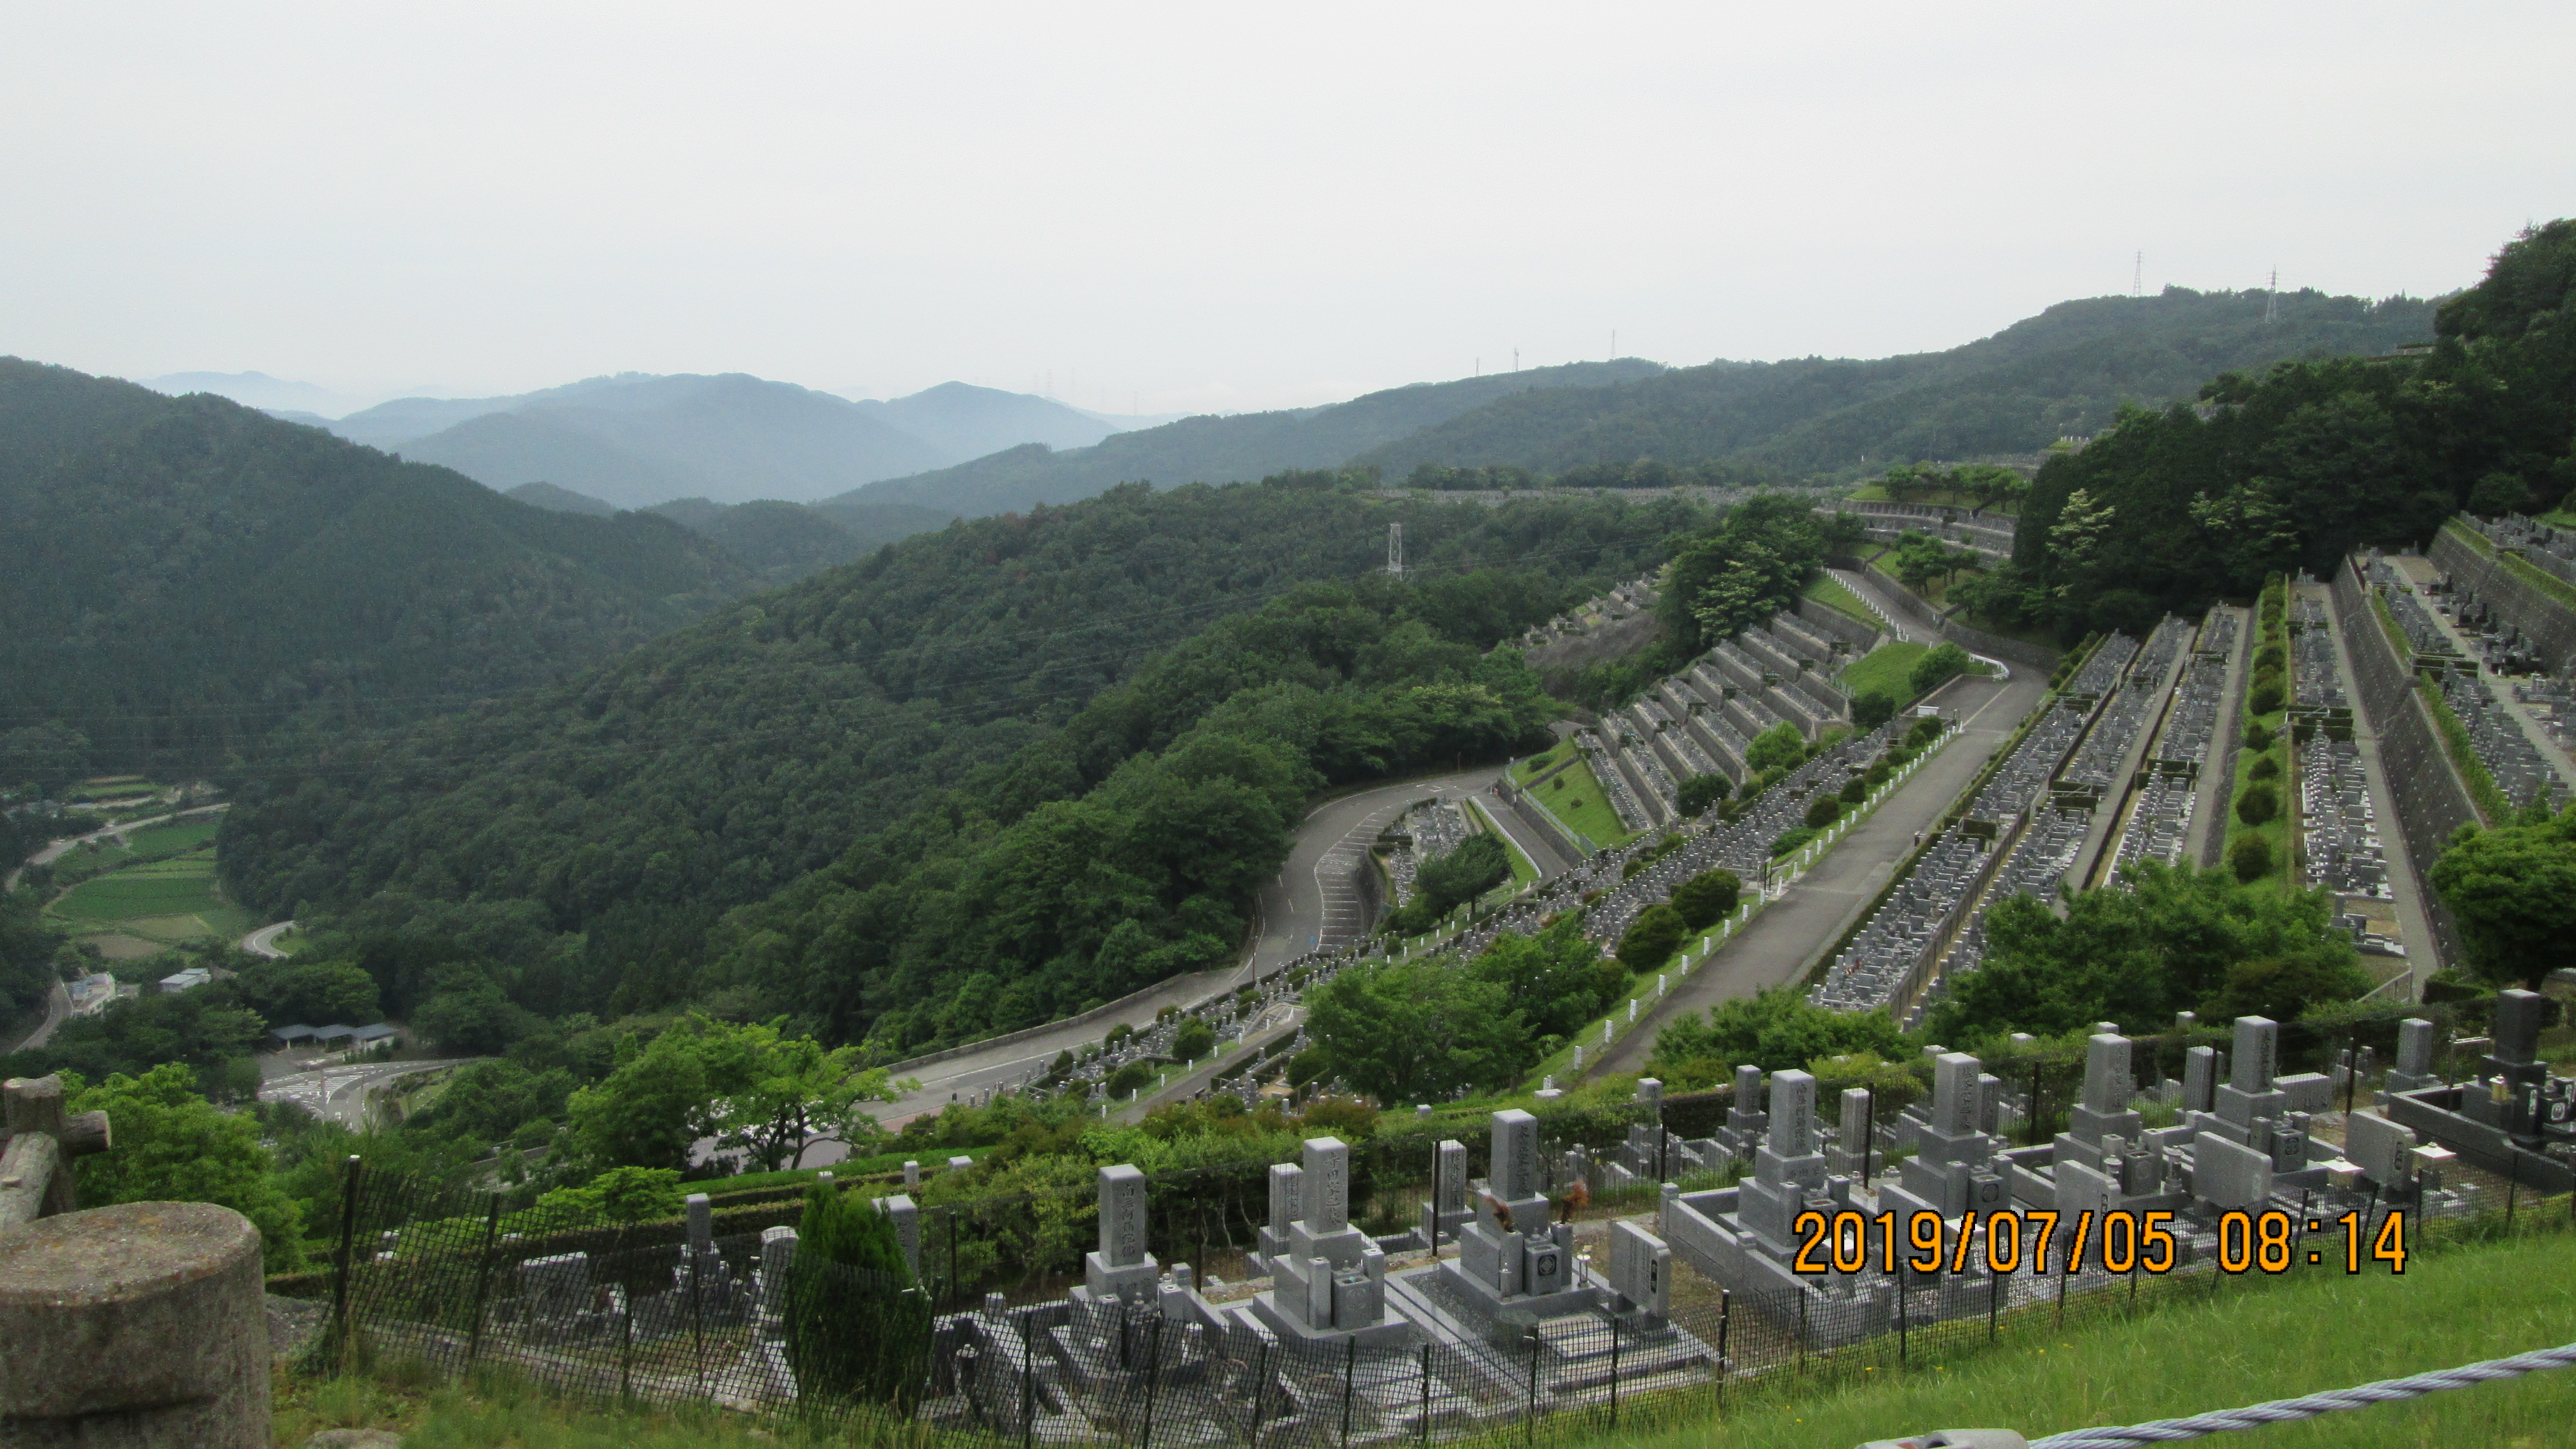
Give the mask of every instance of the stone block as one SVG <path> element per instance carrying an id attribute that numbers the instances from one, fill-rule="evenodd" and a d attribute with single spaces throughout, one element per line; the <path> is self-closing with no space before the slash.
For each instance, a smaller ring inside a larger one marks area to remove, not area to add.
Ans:
<path id="1" fill-rule="evenodd" d="M 2245 1016 L 2235 1019 L 2228 1084 L 2244 1094 L 2258 1095 L 2271 1089 L 2277 1065 L 2278 1023 L 2258 1016 Z"/>
<path id="2" fill-rule="evenodd" d="M 1526 1198 L 1539 1193 L 1538 1154 L 1538 1121 L 1532 1114 L 1518 1109 L 1505 1109 L 1491 1114 L 1491 1153 L 1489 1184 L 1494 1195 L 1508 1201 Z"/>
<path id="3" fill-rule="evenodd" d="M 1348 1227 L 1349 1147 L 1334 1137 L 1307 1139 L 1303 1145 L 1304 1180 L 1301 1218 L 1317 1236 L 1337 1233 Z"/>
<path id="4" fill-rule="evenodd" d="M 1816 1080 L 1811 1074 L 1792 1068 L 1771 1073 L 1767 1103 L 1767 1144 L 1781 1158 L 1800 1158 L 1814 1152 Z"/>
<path id="5" fill-rule="evenodd" d="M 259 1231 L 229 1208 L 203 1203 L 138 1202 L 45 1217 L 0 1235 L 0 1413 L 0 1444 L 123 1446 L 184 1445 L 216 1449 L 265 1449 L 272 1443 L 270 1357 Z"/>
<path id="6" fill-rule="evenodd" d="M 2270 1198 L 2274 1164 L 2270 1154 L 2206 1134 L 2194 1142 L 2194 1193 L 2223 1210 L 2262 1211 Z"/>

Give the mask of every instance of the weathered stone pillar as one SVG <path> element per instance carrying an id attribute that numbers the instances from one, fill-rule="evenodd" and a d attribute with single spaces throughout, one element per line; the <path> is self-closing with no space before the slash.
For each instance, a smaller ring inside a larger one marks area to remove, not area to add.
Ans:
<path id="1" fill-rule="evenodd" d="M 0 1449 L 142 1449 L 182 1444 L 212 1449 L 265 1449 L 272 1443 L 270 1365 L 258 1231 L 239 1213 L 211 1204 L 147 1202 L 48 1217 L 1 1235 L 0 1239 Z"/>

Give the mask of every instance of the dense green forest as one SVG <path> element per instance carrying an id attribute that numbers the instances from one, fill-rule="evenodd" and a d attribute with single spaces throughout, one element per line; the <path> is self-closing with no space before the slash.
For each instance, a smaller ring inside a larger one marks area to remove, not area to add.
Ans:
<path id="1" fill-rule="evenodd" d="M 970 516 L 1024 509 L 1036 503 L 1060 504 L 1092 496 L 1118 483 L 1143 480 L 1164 484 L 1250 480 L 1284 470 L 1338 467 L 1355 455 L 1499 398 L 1537 392 L 1588 390 L 1661 373 L 1661 365 L 1631 358 L 1609 362 L 1572 364 L 1390 389 L 1325 407 L 1194 418 L 1108 437 L 1094 446 L 1057 451 L 1036 442 L 938 471 L 871 484 L 832 502 L 907 503 L 934 506 Z"/>
<path id="2" fill-rule="evenodd" d="M 398 1014 L 435 995 L 479 1002 L 485 1018 L 648 1008 L 724 991 L 740 1008 L 791 1012 L 844 1040 L 871 1034 L 898 1047 L 1021 1024 L 1234 949 L 1244 893 L 1290 804 L 1321 784 L 1497 752 L 1523 742 L 1546 708 L 1513 657 L 1485 650 L 1606 583 L 1651 569 L 1673 535 L 1706 528 L 1709 512 L 1675 500 L 1540 496 L 1491 510 L 1383 499 L 1342 474 L 1297 474 L 1229 488 L 1123 488 L 1071 508 L 961 523 L 710 617 L 581 676 L 377 740 L 316 738 L 235 777 L 241 801 L 223 826 L 222 870 L 235 898 L 272 914 L 333 915 Z M 1024 873 L 1062 867 L 1064 850 L 1090 874 L 1083 899 L 1033 894 Z M 1413 580 L 1368 579 L 1391 521 L 1405 524 Z M 870 922 L 860 943 L 835 914 L 898 895 L 923 914 Z M 719 917 L 792 886 L 789 896 L 718 929 Z"/>
<path id="3" fill-rule="evenodd" d="M 1398 477 L 1424 462 L 1455 466 L 1512 465 L 1543 475 L 1650 458 L 1675 463 L 1722 461 L 1800 476 L 1920 459 L 2036 452 L 2063 437 L 2108 427 L 2123 404 L 2187 399 L 2212 374 L 2316 354 L 2378 353 L 2431 335 L 2432 304 L 2401 298 L 2376 303 L 2308 291 L 2280 296 L 2280 321 L 2264 323 L 2266 294 L 2168 289 L 2154 297 L 2066 301 L 1976 342 L 1939 352 L 1871 360 L 1808 358 L 1769 363 L 1718 362 L 1598 389 L 1537 392 L 1500 399 L 1355 457 Z"/>
<path id="4" fill-rule="evenodd" d="M 748 584 L 742 564 L 661 517 L 587 518 L 523 506 L 444 469 L 412 464 L 203 394 L 178 399 L 61 368 L 2 358 L 0 362 L 0 623 L 0 732 L 59 719 L 89 739 L 93 765 L 170 774 L 208 770 L 247 750 L 280 719 L 380 722 L 560 678 L 703 613 Z"/>
<path id="5" fill-rule="evenodd" d="M 2268 572 L 2307 569 L 2324 576 L 2340 555 L 2361 544 L 2422 545 L 2454 510 L 2541 510 L 2576 486 L 2576 329 L 2562 319 L 2576 268 L 2576 222 L 2561 220 L 2530 230 L 2501 250 L 2480 285 L 2441 304 L 2433 323 L 2434 344 L 2410 356 L 2287 361 L 2263 373 L 2226 372 L 2200 388 L 2200 403 L 2133 411 L 2079 452 L 2051 459 L 2039 473 L 2021 516 L 2013 565 L 1976 582 L 1960 599 L 1987 616 L 2052 624 L 2071 635 L 2089 628 L 2142 628 L 2166 609 L 2194 612 L 2218 595 L 2250 596 Z"/>

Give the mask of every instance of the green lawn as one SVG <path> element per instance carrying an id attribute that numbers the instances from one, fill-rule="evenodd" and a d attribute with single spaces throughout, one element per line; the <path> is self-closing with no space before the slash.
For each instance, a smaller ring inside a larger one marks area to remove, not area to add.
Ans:
<path id="1" fill-rule="evenodd" d="M 1587 759 L 1577 759 L 1571 766 L 1532 793 L 1566 825 L 1589 836 L 1595 846 L 1609 849 L 1633 838 L 1610 805 Z M 1572 750 L 1570 743 L 1559 748 Z"/>
<path id="2" fill-rule="evenodd" d="M 1913 1363 L 1844 1374 L 1830 1386 L 1785 1375 L 1737 1390 L 1732 1408 L 1716 1409 L 1702 1396 L 1680 1396 L 1642 1409 L 1657 1427 L 1594 1437 L 1589 1442 L 1669 1449 L 1832 1449 L 1944 1428 L 2005 1427 L 2034 1438 L 2078 1428 L 2131 1425 L 2337 1389 L 2576 1342 L 2576 1240 L 2555 1236 L 2412 1257 L 2403 1275 L 2314 1273 L 2277 1284 L 2223 1283 L 2214 1302 L 2193 1292 L 2152 1311 L 2049 1332 L 2045 1309 L 1991 1347 L 1977 1343 L 1964 1352 L 1918 1352 Z M 2557 1369 L 2396 1403 L 2215 1436 L 2207 1442 L 2235 1449 L 2325 1449 L 2329 1446 L 2539 1446 L 2565 1442 L 2576 1369 Z"/>
<path id="3" fill-rule="evenodd" d="M 1900 707 L 1916 697 L 1908 678 L 1911 670 L 1931 648 L 1926 643 L 1890 641 L 1882 644 L 1844 669 L 1837 682 L 1855 698 L 1873 692 L 1883 692 L 1898 701 Z"/>
<path id="4" fill-rule="evenodd" d="M 1885 627 L 1854 592 L 1829 574 L 1821 572 L 1802 589 L 1802 595 L 1874 629 Z"/>
<path id="5" fill-rule="evenodd" d="M 1975 509 L 1981 506 L 1977 498 L 1952 490 L 1925 490 L 1903 501 L 1931 506 L 1945 506 L 1963 509 Z M 1883 485 L 1871 484 L 1859 488 L 1847 495 L 1852 501 L 1891 501 Z M 1983 506 L 1985 513 L 2008 517 L 2017 516 L 2017 505 L 2007 502 Z"/>

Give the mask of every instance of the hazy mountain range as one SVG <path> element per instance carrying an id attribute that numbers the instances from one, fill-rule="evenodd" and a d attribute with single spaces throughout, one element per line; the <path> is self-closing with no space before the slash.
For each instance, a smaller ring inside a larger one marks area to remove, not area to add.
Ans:
<path id="1" fill-rule="evenodd" d="M 862 401 L 745 375 L 614 375 L 502 398 L 399 398 L 334 419 L 266 403 L 281 415 L 418 461 L 438 463 L 539 506 L 637 509 L 679 504 L 691 527 L 740 535 L 746 561 L 766 577 L 783 577 L 946 521 L 1071 502 L 1133 480 L 1162 486 L 1255 479 L 1288 469 L 1372 465 L 1397 484 L 1418 464 L 1511 464 L 1544 476 L 1602 464 L 1729 462 L 1756 474 L 1858 476 L 1894 462 L 2035 453 L 2063 435 L 2097 432 L 2125 405 L 2187 401 L 2210 375 L 2314 355 L 2372 353 L 2430 337 L 2431 303 L 2287 293 L 2267 320 L 2267 294 L 2169 288 L 2157 296 L 2078 299 L 1949 350 L 1872 360 L 1812 357 L 1769 363 L 1721 361 L 1679 369 L 1631 358 L 1392 388 L 1326 407 L 1182 419 L 1136 428 L 1044 398 L 951 382 L 893 401 Z M 210 379 L 232 396 L 287 399 L 304 386 L 254 374 L 182 374 L 155 387 Z M 776 502 L 813 505 L 844 533 L 797 539 L 798 515 L 767 509 L 736 518 L 722 508 Z"/>

